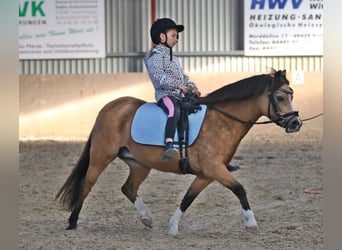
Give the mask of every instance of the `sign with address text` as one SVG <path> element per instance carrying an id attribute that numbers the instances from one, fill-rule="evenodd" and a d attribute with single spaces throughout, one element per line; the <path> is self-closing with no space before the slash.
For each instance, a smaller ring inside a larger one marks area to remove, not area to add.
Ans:
<path id="1" fill-rule="evenodd" d="M 319 55 L 323 55 L 323 0 L 245 0 L 244 11 L 245 9 L 244 22 L 245 31 L 244 36 L 244 45 L 245 55 L 250 56 L 296 56 Z"/>
<path id="2" fill-rule="evenodd" d="M 101 58 L 105 57 L 105 41 L 104 6 L 104 0 L 19 0 L 19 33 L 18 37 L 19 45 L 19 59 L 52 59 L 85 58 Z"/>

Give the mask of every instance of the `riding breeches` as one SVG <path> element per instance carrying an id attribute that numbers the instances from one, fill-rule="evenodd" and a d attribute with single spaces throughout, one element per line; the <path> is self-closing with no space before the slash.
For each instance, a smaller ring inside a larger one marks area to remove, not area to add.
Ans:
<path id="1" fill-rule="evenodd" d="M 168 116 L 165 129 L 165 138 L 172 138 L 173 140 L 176 131 L 177 125 L 179 121 L 181 114 L 181 105 L 179 100 L 172 96 L 163 96 L 158 102 L 158 106 L 160 106 L 167 115 Z"/>

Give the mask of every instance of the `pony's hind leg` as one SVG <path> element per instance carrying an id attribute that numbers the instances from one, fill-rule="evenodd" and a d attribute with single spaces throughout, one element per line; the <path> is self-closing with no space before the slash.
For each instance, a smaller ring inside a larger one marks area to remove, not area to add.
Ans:
<path id="1" fill-rule="evenodd" d="M 127 159 L 121 158 L 130 166 L 130 172 L 128 177 L 121 189 L 122 193 L 133 203 L 137 211 L 138 217 L 144 225 L 151 228 L 153 227 L 152 218 L 147 206 L 143 201 L 138 195 L 138 190 L 140 185 L 145 179 L 148 175 L 151 169 L 139 163 L 133 159 Z"/>
<path id="2" fill-rule="evenodd" d="M 97 148 L 93 148 L 90 151 L 90 157 L 89 166 L 79 188 L 79 195 L 68 221 L 70 223 L 66 230 L 72 229 L 76 229 L 80 211 L 81 211 L 84 201 L 90 192 L 92 188 L 96 182 L 98 178 L 103 171 L 113 159 L 113 155 L 116 153 L 110 152 L 106 152 Z"/>
<path id="3" fill-rule="evenodd" d="M 207 187 L 213 180 L 211 179 L 202 178 L 197 176 L 192 183 L 186 193 L 180 205 L 172 216 L 169 221 L 168 230 L 168 234 L 172 236 L 174 236 L 178 234 L 178 225 L 181 217 L 184 213 L 201 191 Z"/>
<path id="4" fill-rule="evenodd" d="M 76 204 L 68 220 L 69 224 L 66 230 L 72 230 L 77 228 L 77 223 L 80 211 L 81 211 L 83 205 L 83 201 L 81 201 L 77 204 Z"/>

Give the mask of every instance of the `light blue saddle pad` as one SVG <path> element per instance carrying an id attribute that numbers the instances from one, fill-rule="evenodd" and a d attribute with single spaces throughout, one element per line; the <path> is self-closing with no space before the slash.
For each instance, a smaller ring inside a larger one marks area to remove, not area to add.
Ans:
<path id="1" fill-rule="evenodd" d="M 163 110 L 156 103 L 152 102 L 148 102 L 139 107 L 135 114 L 131 127 L 131 136 L 134 141 L 141 144 L 152 145 L 164 146 L 165 134 L 165 129 L 167 118 L 167 116 Z M 189 146 L 193 144 L 197 137 L 201 128 L 201 126 L 205 116 L 207 107 L 206 105 L 201 105 L 202 108 L 203 109 L 189 115 Z M 177 130 L 174 139 L 174 146 L 178 148 L 178 135 Z"/>

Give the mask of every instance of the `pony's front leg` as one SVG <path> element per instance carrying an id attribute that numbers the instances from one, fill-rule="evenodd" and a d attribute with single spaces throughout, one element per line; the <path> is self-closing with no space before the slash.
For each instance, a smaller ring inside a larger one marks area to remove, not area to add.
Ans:
<path id="1" fill-rule="evenodd" d="M 218 181 L 226 187 L 230 189 L 238 198 L 242 207 L 243 211 L 244 222 L 245 226 L 248 231 L 256 232 L 257 228 L 257 223 L 255 219 L 254 214 L 250 207 L 249 203 L 247 199 L 247 195 L 245 190 L 243 186 L 229 173 L 226 168 L 222 166 L 221 168 L 217 168 L 213 172 L 216 177 L 217 182 Z"/>
<path id="2" fill-rule="evenodd" d="M 231 186 L 226 186 L 239 198 L 243 211 L 244 223 L 247 230 L 252 232 L 256 232 L 257 228 L 257 224 L 256 220 L 254 216 L 254 212 L 251 209 L 248 202 L 246 192 L 244 188 L 240 183 L 236 181 L 236 183 Z"/>
<path id="3" fill-rule="evenodd" d="M 178 234 L 179 233 L 178 229 L 178 225 L 181 218 L 181 217 L 194 200 L 202 190 L 208 186 L 213 180 L 211 179 L 201 178 L 197 176 L 192 183 L 186 193 L 180 205 L 172 216 L 169 221 L 168 232 L 169 235 L 174 236 Z"/>

